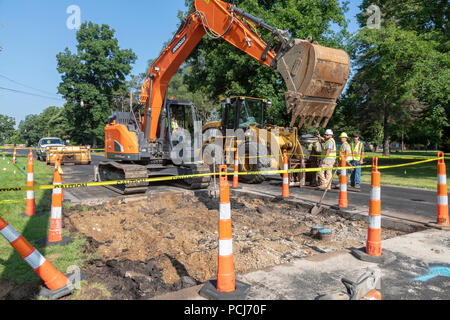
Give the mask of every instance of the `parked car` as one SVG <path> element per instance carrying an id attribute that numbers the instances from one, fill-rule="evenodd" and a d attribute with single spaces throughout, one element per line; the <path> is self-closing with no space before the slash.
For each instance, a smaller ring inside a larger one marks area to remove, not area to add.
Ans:
<path id="1" fill-rule="evenodd" d="M 50 147 L 61 147 L 65 146 L 61 138 L 48 137 L 40 139 L 39 143 L 38 143 L 36 151 L 38 160 L 42 161 L 46 161 L 47 153 Z"/>

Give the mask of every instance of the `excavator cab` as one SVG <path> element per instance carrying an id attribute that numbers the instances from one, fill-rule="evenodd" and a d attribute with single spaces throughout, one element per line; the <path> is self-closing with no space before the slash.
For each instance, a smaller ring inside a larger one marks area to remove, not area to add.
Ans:
<path id="1" fill-rule="evenodd" d="M 198 144 L 195 143 L 196 126 L 199 120 L 196 108 L 191 101 L 184 101 L 172 99 L 168 99 L 166 102 L 166 112 L 167 116 L 166 127 L 164 130 L 168 135 L 170 139 L 160 139 L 169 145 L 165 147 L 171 152 L 178 146 L 179 152 L 178 156 L 187 163 L 191 163 L 195 162 L 195 150 L 197 153 L 201 151 L 201 142 Z M 188 160 L 183 154 L 184 150 L 190 151 L 191 155 Z M 201 136 L 201 125 L 198 132 Z M 183 144 L 184 149 L 180 144 Z"/>

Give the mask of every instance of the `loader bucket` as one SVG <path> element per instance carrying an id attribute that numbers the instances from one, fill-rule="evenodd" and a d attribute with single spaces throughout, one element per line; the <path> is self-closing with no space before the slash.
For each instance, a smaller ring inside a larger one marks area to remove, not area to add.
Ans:
<path id="1" fill-rule="evenodd" d="M 350 71 L 350 60 L 349 56 L 345 51 L 332 48 L 324 47 L 306 40 L 297 39 L 293 39 L 291 48 L 277 61 L 277 69 L 281 74 L 285 81 L 288 90 L 285 94 L 287 111 L 292 114 L 292 118 L 290 126 L 294 127 L 298 120 L 298 127 L 301 128 L 305 123 L 308 128 L 315 122 L 316 129 L 320 126 L 325 127 L 333 114 L 336 106 L 336 101 L 341 94 L 348 80 Z"/>

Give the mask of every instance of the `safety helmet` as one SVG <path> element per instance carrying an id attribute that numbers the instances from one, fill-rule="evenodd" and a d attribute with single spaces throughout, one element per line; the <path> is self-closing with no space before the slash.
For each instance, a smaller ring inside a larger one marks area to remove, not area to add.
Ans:
<path id="1" fill-rule="evenodd" d="M 347 133 L 343 132 L 340 136 L 340 138 L 348 138 L 348 137 Z"/>
<path id="2" fill-rule="evenodd" d="M 326 130 L 325 135 L 334 135 L 333 131 L 331 129 L 327 129 L 329 130 Z"/>

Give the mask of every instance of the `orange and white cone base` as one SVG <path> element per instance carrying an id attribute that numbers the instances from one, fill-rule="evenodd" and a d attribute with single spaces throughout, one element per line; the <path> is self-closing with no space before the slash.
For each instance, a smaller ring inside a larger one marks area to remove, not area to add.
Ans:
<path id="1" fill-rule="evenodd" d="M 218 268 L 217 281 L 208 281 L 200 291 L 200 295 L 212 300 L 227 300 L 231 299 L 238 300 L 244 300 L 251 286 L 235 280 L 232 234 L 231 205 L 230 202 L 230 189 L 227 177 L 224 173 L 227 173 L 227 166 L 220 166 L 220 193 L 219 216 L 219 239 L 218 262 Z"/>

